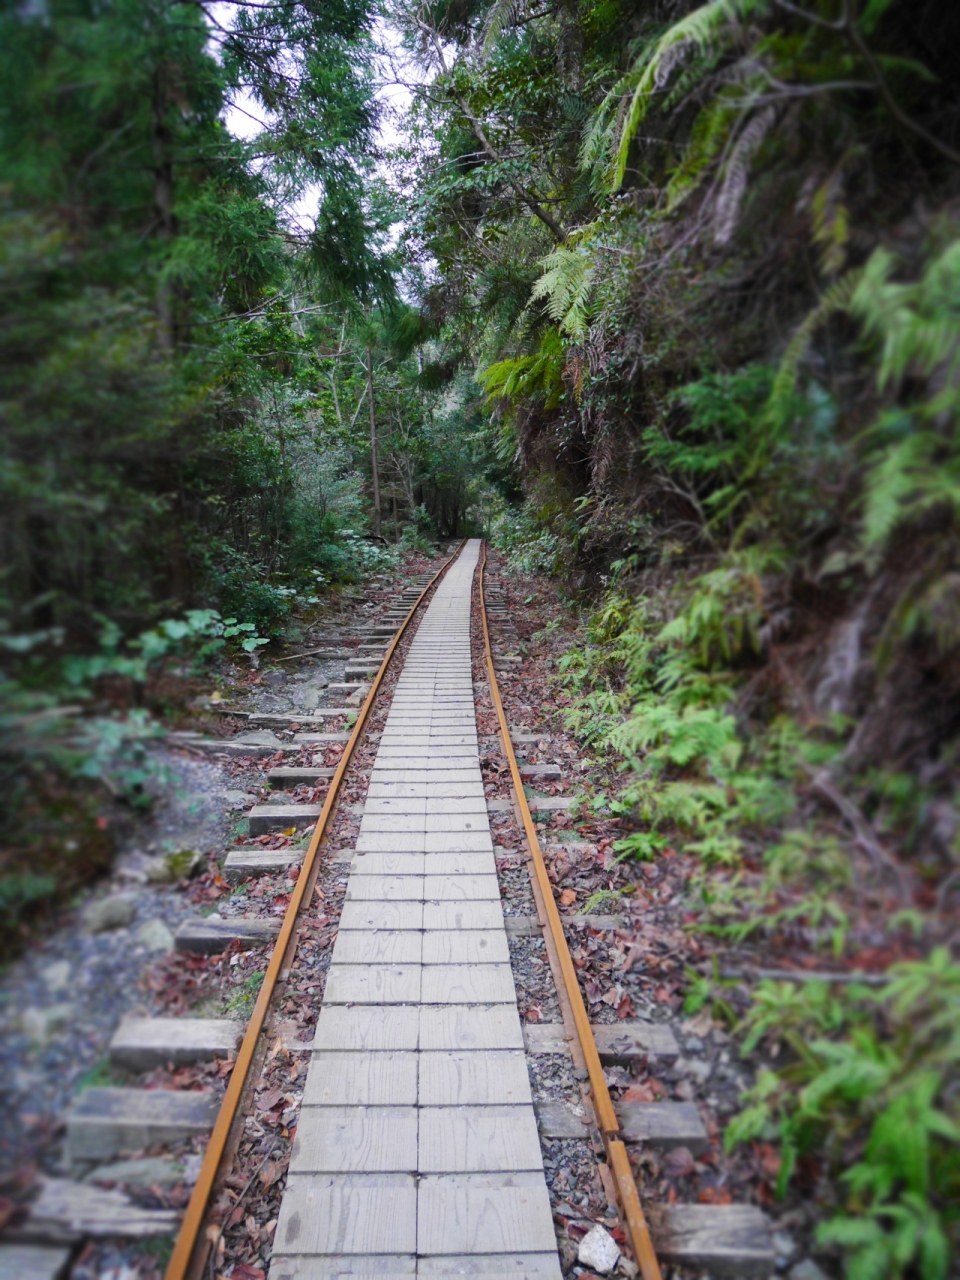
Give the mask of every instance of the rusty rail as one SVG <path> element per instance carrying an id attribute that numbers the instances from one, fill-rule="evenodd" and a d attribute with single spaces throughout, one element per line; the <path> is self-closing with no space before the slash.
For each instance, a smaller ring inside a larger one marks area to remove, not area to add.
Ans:
<path id="1" fill-rule="evenodd" d="M 462 542 L 426 585 L 392 638 L 347 742 L 333 777 L 289 902 L 262 984 L 232 1071 L 190 1200 L 186 1209 L 165 1275 L 165 1280 L 183 1280 L 197 1272 L 190 1270 L 199 1246 L 209 1242 L 201 1240 L 201 1230 L 229 1137 L 248 1079 L 256 1049 L 294 932 L 297 920 L 327 826 L 334 809 L 341 784 L 393 654 L 423 599 L 461 552 Z"/>
<path id="2" fill-rule="evenodd" d="M 644 1280 L 661 1280 L 661 1273 L 653 1244 L 605 1078 L 575 969 L 569 950 L 531 812 L 525 793 L 497 683 L 487 620 L 484 590 L 487 545 L 483 542 L 479 581 L 483 635 L 490 690 L 499 721 L 501 735 L 545 913 L 549 931 L 557 956 L 578 1039 L 589 1079 L 594 1108 L 632 1246 Z"/>

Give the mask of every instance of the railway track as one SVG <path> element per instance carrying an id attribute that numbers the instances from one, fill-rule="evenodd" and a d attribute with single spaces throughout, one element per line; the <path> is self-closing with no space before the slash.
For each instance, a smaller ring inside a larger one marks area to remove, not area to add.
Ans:
<path id="1" fill-rule="evenodd" d="M 546 1275 L 583 1271 L 569 1237 L 601 1223 L 622 1251 L 618 1273 L 656 1280 L 665 1267 L 767 1276 L 775 1264 L 764 1216 L 749 1205 L 642 1205 L 630 1158 L 640 1145 L 699 1148 L 707 1134 L 693 1104 L 614 1105 L 605 1074 L 611 1065 L 677 1057 L 668 1027 L 646 1022 L 591 1027 L 566 938 L 584 922 L 562 917 L 526 789 L 557 768 L 519 760 L 532 737 L 507 723 L 497 673 L 516 668 L 515 633 L 479 543 L 466 543 L 430 579 L 409 585 L 368 628 L 369 647 L 346 672 L 370 683 L 349 733 L 344 720 L 353 708 L 320 708 L 318 731 L 296 733 L 297 764 L 276 764 L 267 777 L 282 803 L 253 806 L 248 816 L 251 836 L 228 853 L 222 868 L 237 897 L 284 910 L 196 918 L 182 926 L 176 943 L 182 955 L 223 955 L 222 964 L 263 977 L 246 1026 L 225 1019 L 176 1018 L 126 1020 L 114 1040 L 112 1057 L 135 1073 L 173 1062 L 232 1061 L 224 1090 L 90 1089 L 68 1118 L 68 1145 L 79 1164 L 114 1159 L 124 1150 L 210 1134 L 165 1278 L 255 1277 L 270 1254 L 270 1280 L 304 1280 L 341 1274 Z M 481 760 L 510 786 L 483 786 Z M 303 849 L 290 842 L 295 830 L 313 831 Z M 554 1222 L 564 1228 L 558 1256 Z"/>

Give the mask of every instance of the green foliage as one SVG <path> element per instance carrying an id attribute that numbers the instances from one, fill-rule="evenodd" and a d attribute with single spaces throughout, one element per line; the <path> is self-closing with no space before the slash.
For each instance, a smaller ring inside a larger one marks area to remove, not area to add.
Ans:
<path id="1" fill-rule="evenodd" d="M 936 1280 L 948 1273 L 960 1173 L 960 1129 L 952 1085 L 960 1058 L 956 1029 L 960 995 L 960 969 L 942 947 L 927 960 L 894 966 L 888 982 L 877 990 L 853 986 L 831 990 L 826 983 L 760 983 L 746 1021 L 745 1053 L 762 1041 L 780 1042 L 790 1049 L 790 1062 L 778 1071 L 762 1071 L 742 1113 L 727 1127 L 726 1146 L 778 1132 L 784 1145 L 782 1192 L 800 1154 L 815 1149 L 837 1164 L 846 1199 L 841 1211 L 818 1228 L 819 1243 L 840 1246 L 848 1257 L 847 1275 L 858 1276 L 918 1274 Z M 844 1169 L 846 1148 L 851 1142 L 862 1153 Z"/>

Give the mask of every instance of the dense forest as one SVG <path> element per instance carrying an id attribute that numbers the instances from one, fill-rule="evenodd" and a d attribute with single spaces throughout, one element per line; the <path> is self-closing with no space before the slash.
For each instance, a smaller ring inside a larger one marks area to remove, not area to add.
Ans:
<path id="1" fill-rule="evenodd" d="M 149 686 L 169 656 L 258 647 L 281 635 L 293 610 L 427 539 L 487 533 L 525 574 L 551 575 L 584 624 L 557 677 L 573 728 L 619 780 L 605 802 L 623 820 L 622 856 L 646 860 L 675 845 L 699 856 L 698 927 L 740 940 L 798 928 L 812 950 L 835 956 L 885 919 L 877 950 L 914 959 L 886 988 L 760 988 L 747 1043 L 781 1038 L 787 1067 L 765 1073 L 726 1137 L 731 1144 L 763 1137 L 779 1145 L 782 1190 L 814 1149 L 824 1157 L 833 1209 L 821 1230 L 852 1278 L 946 1277 L 956 1265 L 960 1171 L 960 969 L 952 960 L 960 879 L 960 447 L 960 7 L 928 0 L 291 0 L 209 5 L 202 0 L 27 0 L 0 18 L 2 296 L 0 300 L 2 765 L 16 831 L 0 880 L 0 907 L 12 921 L 50 894 L 46 855 L 70 819 L 89 869 L 110 856 L 84 779 L 136 791 L 142 765 L 130 735 L 151 733 Z"/>

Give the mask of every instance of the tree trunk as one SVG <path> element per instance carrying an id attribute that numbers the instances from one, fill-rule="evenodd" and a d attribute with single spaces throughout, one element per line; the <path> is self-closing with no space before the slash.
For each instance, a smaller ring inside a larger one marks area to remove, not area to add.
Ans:
<path id="1" fill-rule="evenodd" d="M 151 133 L 154 168 L 154 202 L 158 238 L 168 242 L 174 235 L 173 197 L 173 167 L 170 151 L 170 133 L 166 118 L 167 102 L 160 69 L 154 72 L 151 124 Z M 161 346 L 170 351 L 174 344 L 174 323 L 171 286 L 168 281 L 161 277 L 156 294 Z"/>
<path id="2" fill-rule="evenodd" d="M 371 457 L 374 513 L 374 532 L 378 538 L 382 536 L 381 523 L 381 506 L 379 474 L 378 444 L 374 392 L 373 367 L 373 357 L 372 346 L 368 344 L 367 353 L 367 387 L 369 408 Z"/>

